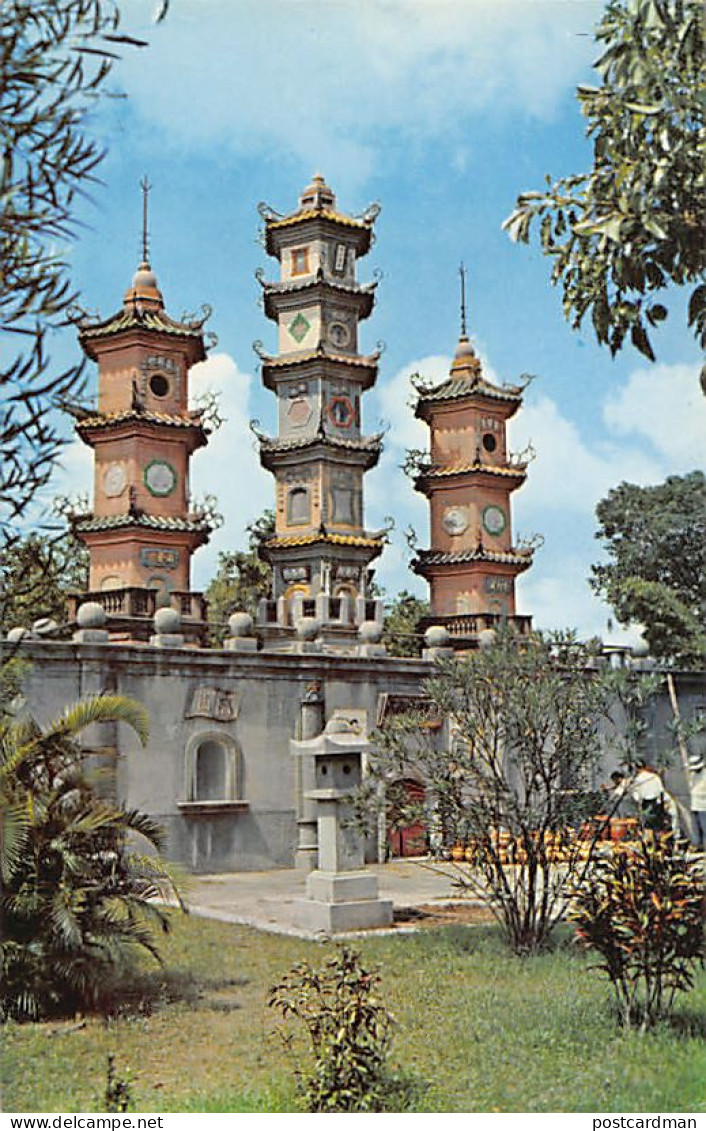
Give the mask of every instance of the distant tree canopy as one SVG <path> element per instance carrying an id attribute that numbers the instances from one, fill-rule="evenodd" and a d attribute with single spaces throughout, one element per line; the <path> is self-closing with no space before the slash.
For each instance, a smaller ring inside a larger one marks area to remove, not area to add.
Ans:
<path id="1" fill-rule="evenodd" d="M 87 549 L 68 532 L 52 536 L 33 533 L 26 537 L 13 539 L 0 548 L 0 628 L 4 631 L 17 626 L 30 627 L 35 620 L 44 617 L 56 619 L 60 623 L 67 618 L 67 594 L 87 590 L 89 558 Z"/>
<path id="2" fill-rule="evenodd" d="M 105 88 L 119 45 L 143 43 L 119 32 L 120 12 L 113 0 L 5 0 L 0 7 L 0 131 L 0 330 L 8 337 L 0 377 L 3 404 L 0 413 L 0 445 L 4 455 L 0 471 L 0 523 L 3 530 L 25 511 L 38 490 L 47 483 L 57 454 L 64 441 L 51 413 L 66 400 L 80 397 L 83 387 L 82 364 L 62 369 L 53 366 L 47 349 L 50 332 L 67 323 L 77 296 L 64 250 L 76 231 L 76 197 L 85 195 L 104 153 L 99 144 L 84 132 L 88 113 Z"/>
<path id="3" fill-rule="evenodd" d="M 265 540 L 273 535 L 275 526 L 274 512 L 266 509 L 261 516 L 247 527 L 248 535 L 248 549 L 244 551 L 220 552 L 218 559 L 218 570 L 205 591 L 208 604 L 214 642 L 221 643 L 225 635 L 225 621 L 235 611 L 245 611 L 255 616 L 260 598 L 270 596 L 272 580 L 272 568 L 259 557 L 259 548 Z"/>
<path id="4" fill-rule="evenodd" d="M 392 601 L 385 601 L 383 641 L 390 655 L 404 657 L 412 657 L 421 655 L 423 640 L 417 629 L 418 622 L 430 612 L 430 604 L 403 589 Z"/>
<path id="5" fill-rule="evenodd" d="M 644 625 L 646 639 L 653 656 L 696 667 L 706 662 L 706 631 L 703 624 L 706 607 L 706 478 L 702 472 L 695 471 L 685 476 L 670 476 L 663 484 L 645 488 L 624 482 L 612 490 L 597 506 L 599 528 L 596 537 L 602 540 L 611 561 L 592 566 L 590 584 L 612 607 L 621 625 L 636 622 Z"/>
<path id="6" fill-rule="evenodd" d="M 687 319 L 699 341 L 706 342 L 706 242 L 703 238 L 705 171 L 703 151 L 705 133 L 706 75 L 703 65 L 703 12 L 700 0 L 610 0 L 594 35 L 603 52 L 595 63 L 602 85 L 578 87 L 577 96 L 588 122 L 587 135 L 593 142 L 593 167 L 589 172 L 548 181 L 546 190 L 521 193 L 515 210 L 504 225 L 514 239 L 528 244 L 536 220 L 542 252 L 553 260 L 552 283 L 563 285 L 563 312 L 575 330 L 589 314 L 597 340 L 616 354 L 628 338 L 640 353 L 655 360 L 649 332 L 667 317 L 667 308 L 654 298 L 669 284 L 692 286 Z"/>

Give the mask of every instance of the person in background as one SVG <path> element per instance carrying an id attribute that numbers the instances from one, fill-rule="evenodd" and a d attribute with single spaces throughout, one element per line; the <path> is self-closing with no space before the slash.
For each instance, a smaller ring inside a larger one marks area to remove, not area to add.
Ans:
<path id="1" fill-rule="evenodd" d="M 632 773 L 627 775 L 619 771 L 611 773 L 612 792 L 618 803 L 617 814 L 621 816 L 637 815 L 645 828 L 654 831 L 665 831 L 670 828 L 676 837 L 679 833 L 679 822 L 677 806 L 673 797 L 666 789 L 658 770 L 640 761 Z"/>

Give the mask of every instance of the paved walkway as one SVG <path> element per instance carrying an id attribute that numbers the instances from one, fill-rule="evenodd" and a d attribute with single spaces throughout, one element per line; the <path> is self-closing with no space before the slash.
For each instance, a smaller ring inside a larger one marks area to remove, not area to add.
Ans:
<path id="1" fill-rule="evenodd" d="M 186 886 L 186 901 L 191 912 L 196 915 L 250 926 L 278 933 L 307 937 L 316 937 L 294 926 L 292 902 L 305 896 L 305 874 L 292 869 L 261 872 L 246 872 L 191 876 Z M 422 862 L 401 860 L 381 865 L 370 865 L 367 869 L 378 876 L 380 898 L 392 899 L 394 909 L 431 904 L 445 905 L 460 900 L 460 894 L 453 886 L 453 870 L 449 866 L 442 875 L 437 869 L 445 867 Z"/>

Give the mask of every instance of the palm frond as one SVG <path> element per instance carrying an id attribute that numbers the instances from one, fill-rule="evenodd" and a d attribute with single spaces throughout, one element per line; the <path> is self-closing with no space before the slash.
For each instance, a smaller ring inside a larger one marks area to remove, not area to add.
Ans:
<path id="1" fill-rule="evenodd" d="M 30 816 L 26 801 L 10 802 L 3 799 L 3 803 L 0 807 L 0 874 L 4 884 L 9 883 L 14 872 L 21 863 L 25 852 L 29 836 L 30 822 Z"/>
<path id="2" fill-rule="evenodd" d="M 144 706 L 136 701 L 126 697 L 110 693 L 103 693 L 79 701 L 70 707 L 44 731 L 44 737 L 75 737 L 85 728 L 95 723 L 122 722 L 132 727 L 145 746 L 149 733 L 149 716 Z"/>

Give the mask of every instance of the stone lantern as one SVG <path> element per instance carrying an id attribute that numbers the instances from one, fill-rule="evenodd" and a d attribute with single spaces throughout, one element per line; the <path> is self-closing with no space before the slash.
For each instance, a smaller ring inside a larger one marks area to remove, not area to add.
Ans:
<path id="1" fill-rule="evenodd" d="M 307 898 L 297 901 L 295 912 L 298 925 L 327 933 L 392 924 L 392 901 L 378 899 L 378 880 L 374 874 L 364 869 L 364 846 L 361 834 L 347 823 L 353 810 L 348 796 L 362 780 L 363 756 L 369 744 L 346 719 L 333 717 L 327 724 L 323 734 L 308 741 L 292 743 L 294 755 L 308 755 L 314 763 L 314 788 L 306 793 L 306 798 L 316 803 L 318 835 L 318 859 L 316 869 L 309 874 L 306 886 Z"/>

